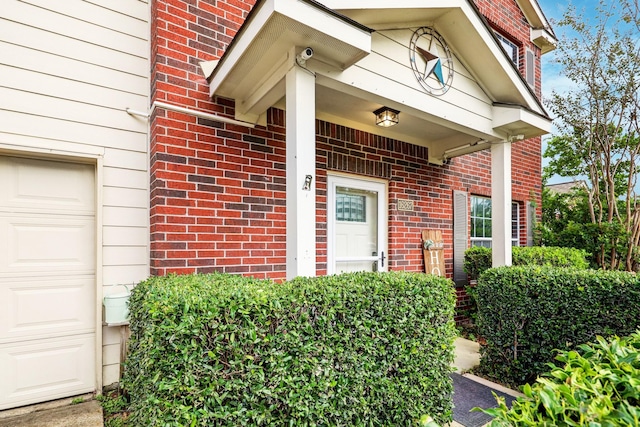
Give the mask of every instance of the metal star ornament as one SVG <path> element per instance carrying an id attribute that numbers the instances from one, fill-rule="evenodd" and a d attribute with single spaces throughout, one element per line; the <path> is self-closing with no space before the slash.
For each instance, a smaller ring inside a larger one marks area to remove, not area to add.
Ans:
<path id="1" fill-rule="evenodd" d="M 453 74 L 453 63 L 450 51 L 442 36 L 433 29 L 428 27 L 422 27 L 415 31 L 410 42 L 410 63 L 415 76 L 421 86 L 429 93 L 433 95 L 442 95 L 447 92 L 451 85 Z"/>

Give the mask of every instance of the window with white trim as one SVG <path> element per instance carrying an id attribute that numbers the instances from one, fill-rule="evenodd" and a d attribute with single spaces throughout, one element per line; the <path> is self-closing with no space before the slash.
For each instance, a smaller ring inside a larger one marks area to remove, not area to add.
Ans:
<path id="1" fill-rule="evenodd" d="M 495 32 L 496 37 L 509 56 L 512 61 L 519 67 L 519 50 L 517 45 L 498 32 Z"/>
<path id="2" fill-rule="evenodd" d="M 486 197 L 471 196 L 471 213 L 470 217 L 471 223 L 471 237 L 470 235 L 471 246 L 479 246 L 491 248 L 492 243 L 492 212 L 491 199 Z M 512 232 L 512 246 L 519 246 L 519 204 L 513 201 L 512 208 L 511 230 Z"/>

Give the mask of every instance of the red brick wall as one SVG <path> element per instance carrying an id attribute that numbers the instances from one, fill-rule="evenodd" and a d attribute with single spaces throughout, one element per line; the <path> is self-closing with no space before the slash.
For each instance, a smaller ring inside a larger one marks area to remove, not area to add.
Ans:
<path id="1" fill-rule="evenodd" d="M 535 81 L 534 90 L 537 96 L 541 97 L 541 50 L 531 42 L 530 26 L 515 0 L 474 0 L 479 10 L 486 18 L 489 23 L 493 28 L 516 44 L 519 48 L 519 70 L 524 75 L 526 66 L 525 61 L 525 54 L 527 49 L 533 52 L 535 57 Z"/>
<path id="2" fill-rule="evenodd" d="M 279 279 L 285 278 L 285 220 L 285 145 L 284 112 L 273 109 L 269 110 L 267 126 L 253 129 L 199 119 L 188 115 L 156 109 L 151 118 L 151 274 L 223 271 Z M 457 158 L 449 165 L 433 166 L 426 162 L 426 149 L 319 121 L 317 125 L 317 274 L 326 274 L 326 171 L 335 168 L 335 157 L 342 155 L 363 162 L 365 174 L 385 177 L 389 184 L 389 268 L 395 270 L 423 271 L 420 232 L 426 228 L 442 229 L 445 242 L 446 271 L 452 273 L 452 191 L 464 190 L 471 194 L 490 195 L 490 154 L 484 152 Z M 209 99 L 207 84 L 198 66 L 199 62 L 219 58 L 253 5 L 254 1 L 154 0 L 152 6 L 152 52 L 151 60 L 152 100 L 159 100 L 233 117 L 233 102 L 221 98 Z M 534 198 L 540 207 L 540 138 L 513 144 L 513 198 L 521 203 Z M 396 209 L 398 199 L 411 199 L 415 205 L 414 212 L 401 212 Z M 481 10 L 492 11 L 496 2 L 477 0 Z M 525 37 L 517 16 L 512 26 L 518 27 L 518 37 Z M 496 24 L 502 21 L 497 17 L 489 17 Z M 526 242 L 526 233 L 523 229 L 522 240 Z M 512 6 L 515 1 L 503 0 Z"/>

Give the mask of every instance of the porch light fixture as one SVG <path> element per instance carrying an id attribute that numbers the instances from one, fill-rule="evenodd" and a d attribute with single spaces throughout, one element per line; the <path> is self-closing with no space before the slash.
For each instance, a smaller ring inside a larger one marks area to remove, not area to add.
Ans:
<path id="1" fill-rule="evenodd" d="M 392 109 L 388 107 L 381 107 L 373 112 L 376 117 L 376 125 L 383 127 L 388 127 L 393 126 L 399 123 L 399 115 L 400 111 Z"/>

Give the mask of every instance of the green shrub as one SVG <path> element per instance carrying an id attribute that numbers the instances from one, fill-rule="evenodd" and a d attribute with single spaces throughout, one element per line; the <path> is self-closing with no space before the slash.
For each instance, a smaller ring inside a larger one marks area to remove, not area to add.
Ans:
<path id="1" fill-rule="evenodd" d="M 465 251 L 464 262 L 464 270 L 469 276 L 471 280 L 477 280 L 481 274 L 492 266 L 492 252 L 490 248 L 476 246 L 472 246 Z"/>
<path id="2" fill-rule="evenodd" d="M 589 263 L 587 259 L 587 254 L 583 249 L 570 248 L 533 246 L 531 247 L 513 247 L 513 265 L 519 266 L 530 265 L 561 267 L 581 269 L 589 269 Z"/>
<path id="3" fill-rule="evenodd" d="M 517 399 L 510 409 L 505 405 L 504 398 L 499 398 L 499 407 L 483 411 L 495 417 L 491 425 L 495 427 L 516 425 L 545 426 L 640 426 L 640 333 L 636 332 L 629 337 L 621 339 L 616 337 L 609 341 L 597 336 L 597 343 L 590 345 L 580 345 L 577 351 L 563 351 L 556 358 L 563 366 L 551 365 L 551 371 L 538 380 L 533 386 L 525 385 L 523 389 L 525 396 Z"/>
<path id="4" fill-rule="evenodd" d="M 453 319 L 454 296 L 452 283 L 446 279 L 420 274 L 398 273 L 355 273 L 339 276 L 301 278 L 282 284 L 217 274 L 209 275 L 155 277 L 141 283 L 134 289 L 130 304 L 132 333 L 123 384 L 130 397 L 131 424 L 148 426 L 221 425 L 372 425 L 415 425 L 428 414 L 441 423 L 450 421 L 452 384 L 448 375 L 453 357 L 454 324 Z"/>
<path id="5" fill-rule="evenodd" d="M 569 350 L 579 344 L 592 341 L 598 335 L 629 335 L 640 325 L 640 277 L 630 273 L 594 270 L 563 269 L 551 267 L 525 266 L 521 267 L 504 267 L 487 270 L 480 278 L 476 289 L 478 306 L 478 326 L 480 335 L 486 339 L 486 345 L 482 347 L 480 370 L 490 376 L 515 385 L 532 381 L 546 369 L 546 363 L 553 361 L 554 349 Z"/>
<path id="6" fill-rule="evenodd" d="M 572 248 L 546 247 L 535 246 L 531 247 L 512 247 L 512 262 L 513 266 L 533 265 L 563 267 L 571 267 L 581 269 L 585 269 L 589 268 L 589 263 L 587 259 L 587 254 L 584 250 Z M 481 274 L 492 266 L 492 252 L 490 248 L 480 247 L 471 247 L 465 251 L 464 268 L 465 272 L 470 276 L 471 280 L 477 280 Z"/>

